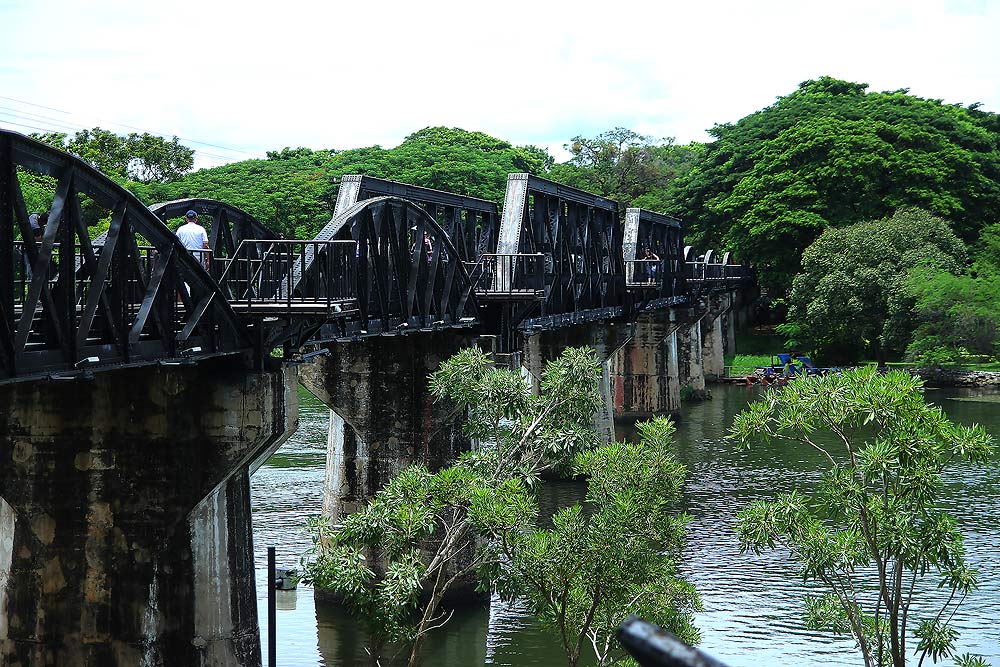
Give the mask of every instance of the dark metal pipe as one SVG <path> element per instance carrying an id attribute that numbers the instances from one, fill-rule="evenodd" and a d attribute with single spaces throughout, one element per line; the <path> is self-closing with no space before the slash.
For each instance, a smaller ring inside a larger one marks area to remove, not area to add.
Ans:
<path id="1" fill-rule="evenodd" d="M 275 553 L 275 547 L 267 547 L 268 563 L 267 587 L 268 591 L 268 667 L 276 667 L 276 599 L 275 580 L 276 576 Z"/>
<path id="2" fill-rule="evenodd" d="M 633 658 L 643 667 L 727 667 L 724 663 L 688 645 L 672 634 L 650 623 L 633 614 L 623 622 L 616 633 L 617 639 Z"/>

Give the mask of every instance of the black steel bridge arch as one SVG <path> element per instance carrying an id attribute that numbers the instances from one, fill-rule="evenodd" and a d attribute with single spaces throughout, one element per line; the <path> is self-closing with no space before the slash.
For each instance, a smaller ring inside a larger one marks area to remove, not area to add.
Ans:
<path id="1" fill-rule="evenodd" d="M 753 278 L 749 269 L 711 251 L 699 257 L 683 245 L 680 220 L 641 209 L 623 209 L 617 202 L 529 174 L 510 174 L 503 209 L 494 202 L 357 174 L 342 177 L 333 219 L 312 239 L 284 239 L 247 212 L 221 201 L 200 198 L 163 202 L 146 208 L 137 198 L 80 159 L 19 134 L 0 129 L 0 382 L 47 377 L 67 377 L 103 368 L 158 363 L 193 363 L 210 356 L 240 355 L 259 364 L 278 346 L 290 357 L 306 346 L 373 336 L 473 327 L 498 336 L 501 350 L 515 345 L 515 333 L 632 316 L 639 311 L 680 305 L 711 289 L 729 289 Z M 191 209 L 211 219 L 210 258 L 207 262 L 188 254 L 165 223 Z M 45 178 L 56 185 L 48 226 L 37 242 L 31 231 L 22 183 Z M 81 211 L 84 203 L 106 212 L 108 231 L 91 239 Z"/>

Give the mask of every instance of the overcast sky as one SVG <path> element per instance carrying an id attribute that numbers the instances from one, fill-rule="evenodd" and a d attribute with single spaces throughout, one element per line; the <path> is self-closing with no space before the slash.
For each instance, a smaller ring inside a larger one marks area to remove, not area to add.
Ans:
<path id="1" fill-rule="evenodd" d="M 172 0 L 168 2 L 49 0 L 0 0 L 0 127 L 26 132 L 100 126 L 123 133 L 137 129 L 180 138 L 197 150 L 199 167 L 245 158 L 285 146 L 341 149 L 379 144 L 389 148 L 424 126 L 442 125 L 482 131 L 518 144 L 532 143 L 556 150 L 575 135 L 591 136 L 617 125 L 684 143 L 709 139 L 705 131 L 716 123 L 733 122 L 794 90 L 801 81 L 826 75 L 869 84 L 874 91 L 908 88 L 913 94 L 1000 111 L 1000 0 L 922 2 L 917 0 L 756 1 L 575 1 L 348 2 Z"/>

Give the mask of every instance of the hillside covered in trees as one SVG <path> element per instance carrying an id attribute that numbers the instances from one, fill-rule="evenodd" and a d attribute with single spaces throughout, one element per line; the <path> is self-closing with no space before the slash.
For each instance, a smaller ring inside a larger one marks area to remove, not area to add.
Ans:
<path id="1" fill-rule="evenodd" d="M 910 95 L 907 91 L 869 92 L 867 85 L 823 77 L 805 82 L 769 106 L 739 120 L 710 128 L 711 142 L 680 145 L 618 127 L 593 137 L 568 138 L 569 161 L 557 164 L 546 150 L 533 146 L 518 146 L 483 133 L 436 126 L 415 132 L 394 148 L 370 147 L 346 150 L 291 148 L 269 152 L 267 159 L 251 160 L 190 172 L 191 161 L 176 142 L 154 141 L 144 135 L 119 138 L 98 128 L 72 138 L 61 135 L 40 137 L 79 154 L 119 178 L 147 203 L 197 196 L 223 200 L 239 206 L 288 236 L 310 237 L 331 217 L 340 175 L 359 173 L 501 201 L 508 172 L 526 171 L 639 206 L 683 218 L 688 242 L 699 248 L 729 249 L 757 266 L 762 282 L 779 295 L 788 294 L 806 248 L 826 229 L 889 216 L 900 209 L 919 208 L 943 219 L 963 242 L 977 248 L 983 228 L 1000 220 L 1000 116 L 972 106 L 951 105 Z"/>

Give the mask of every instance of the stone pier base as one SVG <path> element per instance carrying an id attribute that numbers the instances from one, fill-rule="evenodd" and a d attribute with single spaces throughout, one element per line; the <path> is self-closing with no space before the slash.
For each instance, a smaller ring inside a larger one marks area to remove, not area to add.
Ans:
<path id="1" fill-rule="evenodd" d="M 0 513 L 0 666 L 112 667 L 209 665 L 251 667 L 260 666 L 250 531 L 248 466 L 283 441 L 296 425 L 297 399 L 294 373 L 280 371 L 253 373 L 222 361 L 194 366 L 149 367 L 99 373 L 91 379 L 55 380 L 0 386 Z"/>

